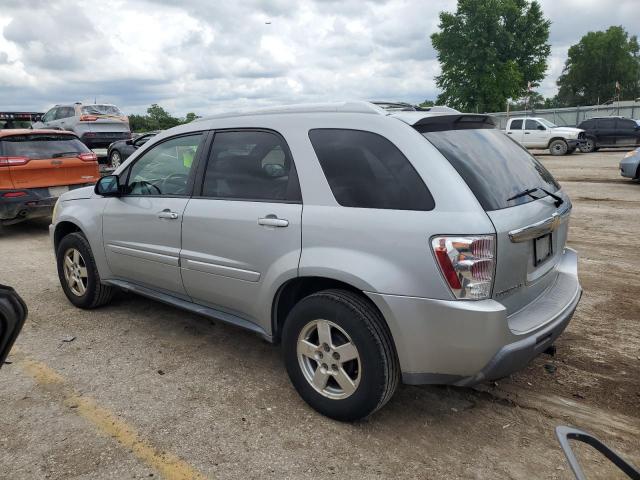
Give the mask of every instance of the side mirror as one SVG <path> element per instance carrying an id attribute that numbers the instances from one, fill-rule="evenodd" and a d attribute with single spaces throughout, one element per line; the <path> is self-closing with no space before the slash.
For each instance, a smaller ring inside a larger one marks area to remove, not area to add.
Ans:
<path id="1" fill-rule="evenodd" d="M 96 184 L 94 188 L 94 192 L 98 195 L 106 197 L 115 197 L 120 196 L 122 192 L 119 181 L 119 175 L 109 175 L 101 178 Z"/>
<path id="2" fill-rule="evenodd" d="M 25 322 L 28 312 L 27 307 L 24 302 L 16 292 L 10 287 L 0 285 L 0 368 L 1 368 Z"/>
<path id="3" fill-rule="evenodd" d="M 538 125 L 537 128 L 537 130 L 540 130 L 543 131 L 547 129 L 542 125 Z"/>

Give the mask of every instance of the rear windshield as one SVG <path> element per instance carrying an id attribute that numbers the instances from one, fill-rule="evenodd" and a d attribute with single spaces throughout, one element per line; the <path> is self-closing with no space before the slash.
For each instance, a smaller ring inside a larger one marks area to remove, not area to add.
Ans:
<path id="1" fill-rule="evenodd" d="M 487 211 L 497 210 L 522 204 L 535 200 L 527 195 L 511 200 L 507 200 L 527 189 L 542 188 L 553 193 L 560 187 L 548 170 L 522 146 L 501 131 L 493 128 L 473 129 L 420 132 L 449 160 L 473 192 L 482 206 Z M 532 194 L 541 197 L 545 195 L 541 191 Z"/>
<path id="2" fill-rule="evenodd" d="M 113 105 L 98 105 L 91 105 L 83 106 L 81 110 L 81 114 L 105 115 L 124 116 L 124 115 L 119 108 Z"/>
<path id="3" fill-rule="evenodd" d="M 45 159 L 62 157 L 67 156 L 74 156 L 80 153 L 91 152 L 77 137 L 70 135 L 44 134 L 29 134 L 27 135 L 19 135 L 4 137 L 0 140 L 0 155 L 5 156 L 15 156 L 26 157 L 30 159 Z"/>

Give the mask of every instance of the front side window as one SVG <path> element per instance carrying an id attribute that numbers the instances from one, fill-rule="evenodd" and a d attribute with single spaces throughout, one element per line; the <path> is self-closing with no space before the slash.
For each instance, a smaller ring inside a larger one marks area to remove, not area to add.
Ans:
<path id="1" fill-rule="evenodd" d="M 364 208 L 426 211 L 434 209 L 434 201 L 426 186 L 409 161 L 392 142 L 377 134 L 365 131 L 341 129 L 316 129 L 309 132 L 310 139 L 323 171 L 336 200 L 341 206 Z"/>
<path id="2" fill-rule="evenodd" d="M 528 119 L 525 124 L 525 130 L 535 130 L 539 129 L 540 126 L 543 131 L 544 127 L 538 122 L 537 121 Z"/>
<path id="3" fill-rule="evenodd" d="M 203 134 L 199 133 L 192 135 L 174 138 L 159 144 L 149 150 L 130 167 L 126 188 L 126 192 L 131 195 L 187 195 L 188 180 Z"/>
<path id="4" fill-rule="evenodd" d="M 56 115 L 57 108 L 51 108 L 44 116 L 43 115 L 42 122 L 48 122 L 54 120 L 54 119 Z"/>
<path id="5" fill-rule="evenodd" d="M 202 196 L 223 199 L 241 199 L 251 201 L 300 201 L 300 191 L 294 165 L 283 139 L 274 133 L 262 131 L 216 131 L 203 182 Z"/>
<path id="6" fill-rule="evenodd" d="M 599 119 L 598 122 L 598 128 L 601 129 L 614 129 L 615 127 L 615 119 L 611 118 L 612 119 Z"/>

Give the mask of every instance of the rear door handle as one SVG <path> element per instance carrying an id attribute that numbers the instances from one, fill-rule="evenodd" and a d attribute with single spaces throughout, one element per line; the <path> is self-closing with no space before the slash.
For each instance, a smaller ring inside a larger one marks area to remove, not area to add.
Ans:
<path id="1" fill-rule="evenodd" d="M 179 214 L 175 212 L 170 211 L 169 209 L 166 209 L 158 213 L 158 218 L 163 219 L 169 219 L 173 220 L 178 218 Z"/>
<path id="2" fill-rule="evenodd" d="M 265 217 L 258 219 L 258 224 L 263 226 L 280 227 L 287 227 L 289 224 L 288 220 L 284 219 L 280 219 L 273 215 L 268 215 Z"/>

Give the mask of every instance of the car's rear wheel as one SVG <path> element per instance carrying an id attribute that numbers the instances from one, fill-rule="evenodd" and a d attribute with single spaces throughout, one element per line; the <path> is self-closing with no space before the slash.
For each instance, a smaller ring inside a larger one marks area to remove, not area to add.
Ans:
<path id="1" fill-rule="evenodd" d="M 399 365 L 390 334 L 380 313 L 364 298 L 354 293 L 342 290 L 325 290 L 304 298 L 293 308 L 286 320 L 283 333 L 283 350 L 286 367 L 293 385 L 305 401 L 320 413 L 335 419 L 345 421 L 357 420 L 370 415 L 380 408 L 390 399 L 397 387 L 400 376 Z"/>
<path id="2" fill-rule="evenodd" d="M 586 153 L 590 153 L 595 151 L 596 149 L 595 144 L 595 140 L 592 138 L 588 137 L 585 141 L 580 147 L 581 152 Z"/>
<path id="3" fill-rule="evenodd" d="M 565 155 L 568 150 L 568 146 L 565 140 L 560 139 L 556 139 L 551 142 L 549 146 L 550 153 L 555 156 Z"/>
<path id="4" fill-rule="evenodd" d="M 61 240 L 56 253 L 57 259 L 58 276 L 63 290 L 69 301 L 79 308 L 92 309 L 107 303 L 112 299 L 115 292 L 114 288 L 102 284 L 89 243 L 81 233 L 71 233 Z"/>
<path id="5" fill-rule="evenodd" d="M 109 162 L 112 168 L 118 168 L 122 162 L 122 158 L 120 152 L 116 150 L 114 150 L 110 153 Z"/>

